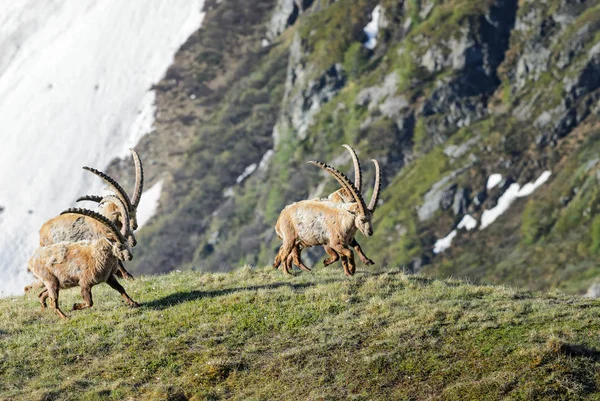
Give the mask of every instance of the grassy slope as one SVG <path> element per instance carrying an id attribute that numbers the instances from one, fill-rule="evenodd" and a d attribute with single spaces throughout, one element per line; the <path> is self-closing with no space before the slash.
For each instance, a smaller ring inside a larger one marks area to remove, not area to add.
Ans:
<path id="1" fill-rule="evenodd" d="M 339 399 L 369 400 L 406 399 L 485 400 L 502 399 L 600 399 L 600 308 L 598 302 L 556 293 L 544 294 L 491 286 L 475 286 L 456 280 L 440 281 L 405 275 L 396 270 L 361 270 L 353 279 L 346 279 L 338 266 L 288 278 L 274 270 L 244 268 L 224 274 L 172 273 L 168 275 L 143 277 L 126 285 L 131 296 L 144 304 L 134 311 L 122 305 L 117 294 L 104 284 L 94 289 L 96 305 L 92 310 L 69 312 L 70 320 L 63 323 L 51 311 L 41 311 L 34 296 L 0 299 L 0 400 L 132 399 L 173 400 L 234 399 L 242 400 Z M 76 289 L 63 292 L 62 303 L 66 308 L 79 297 Z"/>

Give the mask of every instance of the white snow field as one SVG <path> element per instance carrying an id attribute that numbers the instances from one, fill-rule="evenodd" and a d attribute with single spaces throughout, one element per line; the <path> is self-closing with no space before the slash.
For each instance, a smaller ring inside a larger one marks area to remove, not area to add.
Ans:
<path id="1" fill-rule="evenodd" d="M 71 206 L 78 196 L 103 187 L 100 179 L 81 169 L 83 165 L 104 169 L 113 157 L 128 155 L 127 149 L 137 143 L 139 138 L 150 131 L 154 116 L 154 94 L 148 89 L 162 78 L 179 46 L 202 25 L 204 0 L 0 0 L 0 206 L 5 208 L 0 217 L 0 295 L 18 294 L 32 278 L 26 271 L 26 262 L 39 242 L 38 231 L 43 222 Z"/>

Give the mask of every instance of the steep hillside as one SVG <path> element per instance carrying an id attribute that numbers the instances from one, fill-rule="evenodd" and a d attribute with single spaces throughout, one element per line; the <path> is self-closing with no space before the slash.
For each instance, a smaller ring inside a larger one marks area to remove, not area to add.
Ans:
<path id="1" fill-rule="evenodd" d="M 534 400 L 600 400 L 600 312 L 598 302 L 557 293 L 544 294 L 493 286 L 476 286 L 455 280 L 437 281 L 403 273 L 396 269 L 359 269 L 355 277 L 347 280 L 339 267 L 291 277 L 269 268 L 259 269 L 243 268 L 231 273 L 212 274 L 175 271 L 169 275 L 141 277 L 125 286 L 132 297 L 143 304 L 139 309 L 127 309 L 116 292 L 104 284 L 94 288 L 94 309 L 67 313 L 71 320 L 61 321 L 52 311 L 41 311 L 35 295 L 0 299 L 0 399 L 5 400 L 258 400 L 491 400 L 511 399 Z M 61 292 L 61 303 L 65 308 L 81 297 L 75 289 Z"/>
<path id="2" fill-rule="evenodd" d="M 376 157 L 382 164 L 384 175 L 382 201 L 375 217 L 375 236 L 359 239 L 365 250 L 380 266 L 402 266 L 408 271 L 423 271 L 428 274 L 467 276 L 475 280 L 578 291 L 586 290 L 600 271 L 596 263 L 600 250 L 600 219 L 595 215 L 598 204 L 600 61 L 600 3 L 591 0 L 401 1 L 382 0 L 308 1 L 261 1 L 254 4 L 226 0 L 207 4 L 206 24 L 182 49 L 168 75 L 156 88 L 159 108 L 157 130 L 141 142 L 151 183 L 164 178 L 160 213 L 141 234 L 134 270 L 141 272 L 167 271 L 178 268 L 218 271 L 240 263 L 270 264 L 279 243 L 272 228 L 282 207 L 293 201 L 327 194 L 337 186 L 304 161 L 320 158 L 350 173 L 350 161 L 341 145 L 346 142 L 355 146 L 366 170 L 365 188 L 372 188 L 373 174 L 367 160 Z M 370 23 L 379 27 L 374 47 L 363 29 Z M 320 264 L 318 251 L 304 257 Z M 477 223 L 469 232 L 463 225 L 468 221 Z"/>

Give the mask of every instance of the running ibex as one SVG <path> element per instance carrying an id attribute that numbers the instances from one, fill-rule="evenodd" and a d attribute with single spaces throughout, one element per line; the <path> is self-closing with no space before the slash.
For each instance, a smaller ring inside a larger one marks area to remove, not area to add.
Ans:
<path id="1" fill-rule="evenodd" d="M 304 248 L 319 245 L 326 246 L 333 260 L 326 260 L 332 263 L 340 257 L 346 275 L 353 275 L 355 271 L 354 253 L 350 248 L 354 242 L 355 231 L 360 230 L 365 236 L 371 236 L 373 232 L 371 220 L 377 205 L 380 191 L 380 170 L 379 163 L 373 159 L 376 171 L 376 175 L 374 192 L 368 207 L 356 186 L 342 173 L 336 169 L 322 162 L 312 161 L 308 162 L 325 170 L 339 182 L 343 190 L 352 197 L 353 202 L 338 202 L 316 199 L 297 202 L 284 208 L 277 221 L 275 228 L 277 235 L 284 240 L 272 266 L 276 268 L 283 263 L 284 272 L 290 273 L 292 260 L 302 269 L 309 269 L 300 262 L 298 245 Z"/>
<path id="2" fill-rule="evenodd" d="M 50 305 L 62 319 L 67 319 L 66 315 L 62 312 L 59 306 L 59 290 L 79 286 L 84 302 L 73 304 L 73 310 L 82 309 L 92 307 L 93 303 L 91 289 L 94 285 L 105 282 L 120 293 L 129 306 L 135 307 L 140 306 L 131 299 L 116 279 L 114 275 L 119 265 L 119 261 L 130 261 L 132 257 L 131 249 L 125 237 L 130 220 L 125 216 L 123 227 L 120 232 L 113 223 L 101 214 L 90 210 L 74 208 L 65 211 L 60 215 L 74 214 L 89 217 L 107 227 L 106 236 L 102 236 L 98 239 L 73 242 L 61 242 L 46 246 L 39 247 L 28 262 L 27 270 L 43 283 L 45 287 L 38 295 L 42 308 L 46 308 L 46 300 L 50 297 Z"/>

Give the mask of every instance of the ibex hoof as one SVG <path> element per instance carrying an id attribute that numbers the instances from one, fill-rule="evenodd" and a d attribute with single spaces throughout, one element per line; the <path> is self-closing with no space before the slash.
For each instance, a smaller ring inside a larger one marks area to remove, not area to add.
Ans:
<path id="1" fill-rule="evenodd" d="M 134 301 L 128 305 L 132 308 L 136 308 L 140 307 L 140 304 Z"/>
<path id="2" fill-rule="evenodd" d="M 364 264 L 367 265 L 373 265 L 376 263 L 370 259 L 368 259 L 364 261 Z"/>

